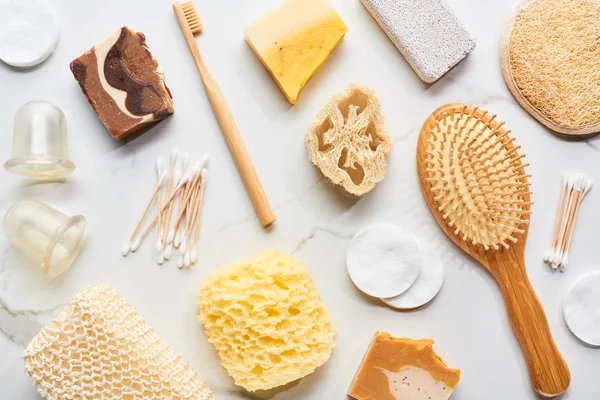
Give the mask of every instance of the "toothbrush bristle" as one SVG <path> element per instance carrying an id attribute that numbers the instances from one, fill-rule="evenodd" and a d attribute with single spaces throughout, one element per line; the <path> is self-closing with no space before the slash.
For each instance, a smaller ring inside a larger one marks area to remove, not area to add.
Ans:
<path id="1" fill-rule="evenodd" d="M 191 1 L 182 4 L 182 9 L 187 22 L 188 26 L 194 36 L 202 32 L 203 27 L 201 22 L 195 9 L 194 5 Z"/>
<path id="2" fill-rule="evenodd" d="M 523 155 L 519 155 L 520 146 L 514 146 L 514 139 L 509 136 L 510 131 L 502 127 L 504 123 L 495 121 L 496 115 L 489 115 L 486 111 L 470 106 L 461 106 L 450 109 L 438 118 L 434 126 L 430 127 L 427 149 L 427 172 L 431 190 L 439 210 L 449 226 L 453 228 L 456 234 L 468 242 L 477 245 L 481 245 L 485 250 L 507 248 L 518 240 L 518 235 L 525 233 L 524 226 L 529 222 L 530 206 L 529 176 L 524 173 Z"/>

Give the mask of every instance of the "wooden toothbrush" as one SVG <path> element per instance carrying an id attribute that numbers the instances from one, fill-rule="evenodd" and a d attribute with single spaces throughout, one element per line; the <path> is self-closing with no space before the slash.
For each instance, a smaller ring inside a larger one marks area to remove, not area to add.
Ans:
<path id="1" fill-rule="evenodd" d="M 201 56 L 193 36 L 202 32 L 202 25 L 192 2 L 181 3 L 174 3 L 173 7 L 182 32 L 190 50 L 203 83 L 205 90 L 223 134 L 233 157 L 261 224 L 266 227 L 272 224 L 276 219 L 238 130 L 221 90 L 207 68 Z"/>
<path id="2" fill-rule="evenodd" d="M 502 291 L 511 325 L 524 353 L 534 390 L 542 397 L 555 397 L 564 392 L 570 384 L 570 372 L 552 337 L 546 316 L 527 276 L 524 260 L 524 252 L 531 206 L 528 177 L 525 173 L 518 147 L 494 116 L 473 106 L 460 104 L 449 104 L 438 109 L 427 119 L 421 130 L 417 147 L 417 170 L 423 195 L 436 221 L 449 238 L 460 248 L 479 262 L 492 274 Z"/>

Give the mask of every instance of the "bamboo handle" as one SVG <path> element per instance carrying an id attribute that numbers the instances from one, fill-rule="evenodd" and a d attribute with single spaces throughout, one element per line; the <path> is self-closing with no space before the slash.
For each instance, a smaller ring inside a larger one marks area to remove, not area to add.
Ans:
<path id="1" fill-rule="evenodd" d="M 215 115 L 237 167 L 258 217 L 263 227 L 271 225 L 276 219 L 253 165 L 221 90 L 207 68 L 201 56 L 192 33 L 189 28 L 184 14 L 179 3 L 174 3 L 173 7 L 181 29 L 193 57 Z"/>
<path id="2" fill-rule="evenodd" d="M 552 337 L 544 310 L 527 277 L 523 260 L 516 261 L 516 265 L 505 265 L 491 269 L 500 287 L 503 294 L 512 328 L 522 348 L 528 367 L 533 388 L 541 396 L 550 398 L 562 394 L 570 384 L 570 372 Z"/>

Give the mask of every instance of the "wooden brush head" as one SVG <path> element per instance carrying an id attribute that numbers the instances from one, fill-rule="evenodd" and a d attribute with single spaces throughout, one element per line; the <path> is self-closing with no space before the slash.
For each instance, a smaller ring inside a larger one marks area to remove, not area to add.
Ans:
<path id="1" fill-rule="evenodd" d="M 203 26 L 199 18 L 194 5 L 193 2 L 190 1 L 182 4 L 176 3 L 175 2 L 174 7 L 179 7 L 185 17 L 188 26 L 193 36 L 200 34 L 202 32 Z"/>
<path id="2" fill-rule="evenodd" d="M 421 129 L 417 151 L 417 167 L 423 193 L 431 211 L 440 226 L 453 241 L 487 267 L 490 253 L 516 248 L 523 253 L 531 207 L 529 185 L 522 161 L 523 155 L 518 155 L 519 148 L 509 136 L 510 131 L 503 128 L 504 123 L 496 121 L 495 116 L 474 106 L 461 104 L 449 104 L 438 109 L 428 118 Z"/>

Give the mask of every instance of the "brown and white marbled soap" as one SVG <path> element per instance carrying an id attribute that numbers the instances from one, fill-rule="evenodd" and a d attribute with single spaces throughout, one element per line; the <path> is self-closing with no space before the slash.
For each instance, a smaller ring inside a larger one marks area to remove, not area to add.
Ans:
<path id="1" fill-rule="evenodd" d="M 71 62 L 70 67 L 83 92 L 110 134 L 115 138 L 121 140 L 169 116 L 174 112 L 172 96 L 164 81 L 164 77 L 156 61 L 147 47 L 144 34 L 132 30 L 127 27 L 122 27 L 103 42 L 93 47 L 75 60 Z"/>

